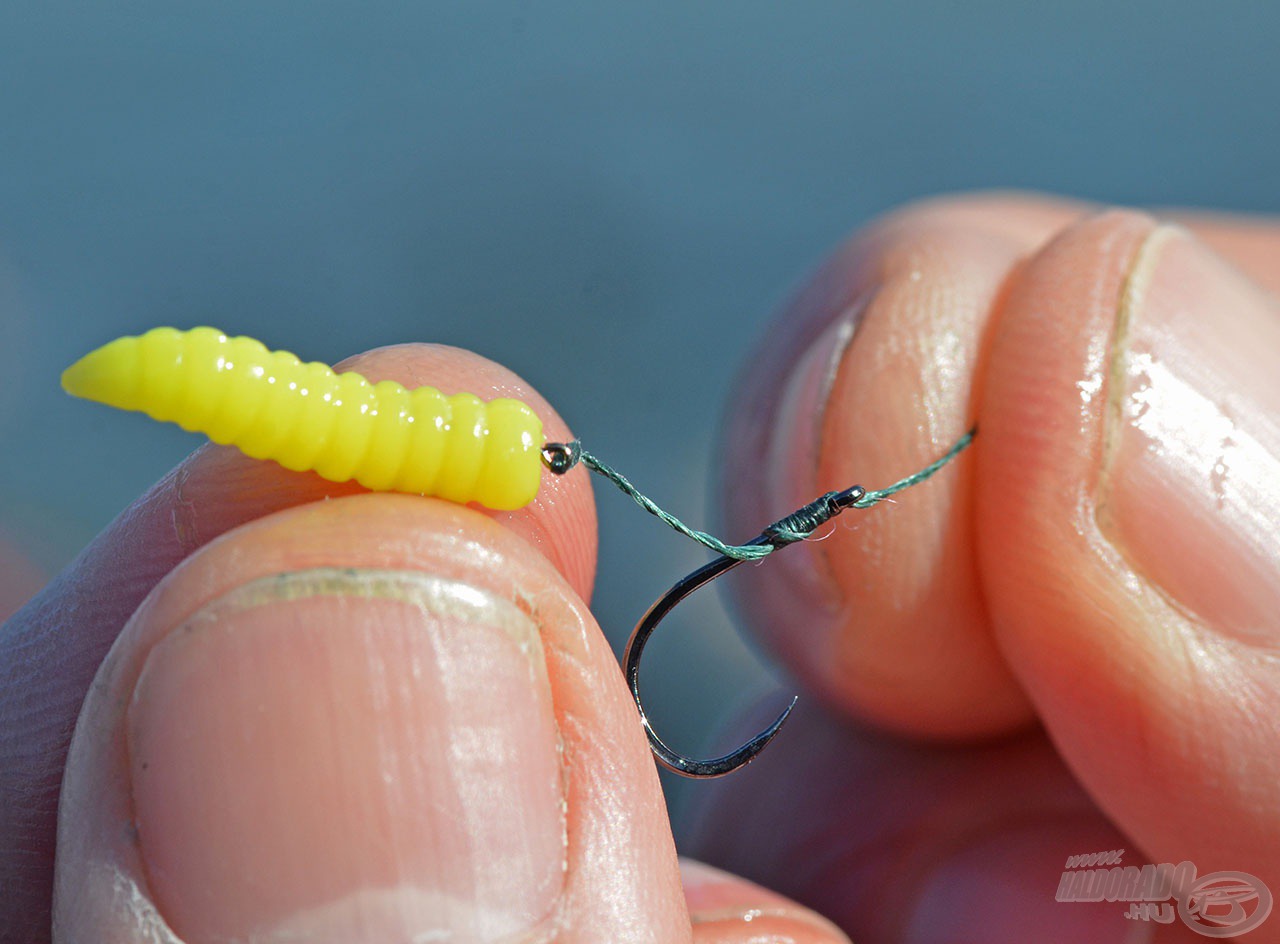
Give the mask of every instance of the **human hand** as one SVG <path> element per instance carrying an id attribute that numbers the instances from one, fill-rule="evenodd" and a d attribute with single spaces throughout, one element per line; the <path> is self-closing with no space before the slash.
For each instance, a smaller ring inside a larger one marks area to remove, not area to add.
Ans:
<path id="1" fill-rule="evenodd" d="M 489 517 L 430 500 L 358 493 L 214 448 L 199 451 L 130 510 L 7 627 L 0 648 L 2 714 L 17 721 L 0 734 L 0 874 L 7 894 L 3 919 L 19 939 L 40 939 L 52 880 L 53 809 L 66 735 L 96 671 L 66 772 L 58 868 L 60 941 L 145 941 L 153 904 L 187 941 L 282 936 L 290 922 L 296 940 L 393 940 L 434 930 L 460 939 L 515 939 L 532 924 L 567 941 L 683 941 L 691 932 L 653 767 L 611 654 L 583 604 L 594 568 L 594 514 L 581 472 L 549 484 L 531 509 Z M 841 674 L 802 669 L 824 696 L 905 734 L 977 737 L 1094 711 L 1121 737 L 1137 697 L 1130 693 L 1113 719 L 1098 704 L 1062 709 L 1032 655 L 1005 640 L 1006 624 L 990 579 L 1065 606 L 1044 582 L 1060 570 L 1032 525 L 1070 523 L 1064 507 L 1018 492 L 1071 464 L 1042 454 L 1050 445 L 1081 461 L 1088 416 L 1058 444 L 990 412 L 996 342 L 983 367 L 982 432 L 974 457 L 890 510 L 859 521 L 854 535 L 793 548 L 750 574 L 764 623 L 799 575 L 830 566 L 843 599 L 867 615 L 856 627 L 806 611 L 776 643 L 850 655 Z M 788 440 L 772 450 L 767 480 L 742 482 L 742 531 L 752 530 L 812 481 L 889 479 L 938 448 L 973 416 L 970 389 L 981 326 L 1008 268 L 1081 212 L 1078 207 L 986 202 L 907 210 L 835 262 L 801 306 L 822 316 L 820 298 L 850 298 L 873 278 L 881 286 L 833 387 L 806 401 L 805 374 L 782 361 L 772 372 L 796 388 L 791 407 L 872 444 L 855 456 L 839 433 L 812 449 Z M 1021 757 L 1028 775 L 1017 795 L 1046 791 L 1049 810 L 1094 817 L 1045 745 L 930 753 L 801 715 L 755 767 L 725 784 L 699 842 L 709 853 L 817 898 L 866 939 L 868 900 L 893 885 L 906 910 L 881 916 L 898 930 L 932 914 L 964 930 L 966 917 L 921 897 L 924 876 L 882 860 L 872 874 L 839 857 L 877 838 L 855 828 L 877 796 L 843 791 L 859 777 L 900 798 L 896 821 L 912 863 L 939 862 L 942 826 L 1001 829 L 992 815 L 945 818 L 924 799 L 949 776 L 985 785 Z M 699 941 L 840 940 L 815 917 L 754 887 L 691 868 L 688 895 Z M 511 375 L 462 352 L 414 346 L 373 352 L 346 365 L 372 376 L 523 398 L 554 414 Z M 1020 485 L 999 480 L 1006 558 L 991 566 L 971 529 L 987 483 L 1011 453 L 1022 456 Z M 1042 615 L 1039 627 L 1086 648 L 1072 677 L 1092 693 L 1112 695 L 1115 652 Z M 1141 222 L 1123 217 L 1113 236 L 1090 243 L 1097 267 L 1071 256 L 1057 274 L 1121 267 L 1125 232 L 1137 244 Z M 1273 831 L 1237 830 L 1230 867 L 1267 874 L 1256 851 L 1275 848 Z M 740 804 L 781 786 L 776 848 Z M 1099 309 L 1069 306 L 1080 335 L 1106 354 Z M 742 469 L 764 444 L 739 422 L 733 434 Z M 1152 624 L 1143 610 L 1124 627 L 1130 656 Z M 802 824 L 824 826 L 820 855 L 796 847 Z M 833 744 L 880 762 L 869 770 L 825 756 Z M 774 389 L 746 402 L 742 417 L 773 416 Z M 1058 357 L 1064 376 L 1069 348 L 1040 336 L 1041 358 Z M 1235 736 L 1260 744 L 1257 725 L 1202 733 Z M 1222 811 L 1220 791 L 1217 823 L 1241 823 L 1241 805 Z M 1124 781 L 1111 745 L 1101 771 Z M 992 921 L 1012 895 L 979 903 Z M 921 786 L 918 805 L 903 801 L 904 781 Z M 936 443 L 917 428 L 923 400 Z M 1248 753 L 1264 775 L 1275 754 Z M 1218 853 L 1202 839 L 1190 850 L 1203 858 Z M 1057 298 L 1044 284 L 1025 289 L 1032 297 Z M 1019 278 L 1055 259 L 1042 252 Z M 1058 400 L 1020 392 L 1045 410 Z M 906 352 L 878 348 L 912 336 Z M 547 422 L 549 438 L 567 435 L 562 423 Z M 1022 842 L 1043 855 L 1043 834 Z M 1047 646 L 1050 670 L 1066 657 Z M 805 788 L 827 788 L 807 807 Z M 1077 850 L 1051 848 L 1053 864 Z M 1063 842 L 1096 835 L 1071 828 Z M 870 540 L 869 565 L 855 545 Z"/>
<path id="2" fill-rule="evenodd" d="M 689 941 L 688 900 L 700 913 L 697 941 L 732 942 L 770 932 L 806 943 L 841 939 L 824 920 L 761 889 L 694 866 L 681 878 L 654 764 L 611 651 L 586 606 L 595 567 L 595 515 L 585 469 L 546 479 L 536 503 L 518 512 L 486 514 L 446 502 L 338 486 L 218 447 L 204 447 L 129 508 L 58 577 L 4 626 L 0 647 L 0 940 L 30 942 L 50 940 L 50 902 L 56 887 L 53 940 L 99 944 L 232 941 Z M 521 399 L 538 409 L 551 439 L 570 438 L 554 411 L 510 372 L 467 352 L 423 344 L 372 351 L 344 364 L 372 378 Z"/>
<path id="3" fill-rule="evenodd" d="M 1068 857 L 1124 848 L 1123 865 L 1193 862 L 1200 872 L 1246 871 L 1280 894 L 1280 305 L 1280 225 L 1184 214 L 1189 231 L 1137 214 L 1027 197 L 989 196 L 926 202 L 879 221 L 835 255 L 773 326 L 737 388 L 726 442 L 725 531 L 740 533 L 828 487 L 885 481 L 929 459 L 973 420 L 980 430 L 970 456 L 897 503 L 843 518 L 830 539 L 790 548 L 735 583 L 741 618 L 829 709 L 803 699 L 792 723 L 747 773 L 702 788 L 683 850 L 793 896 L 838 921 L 857 942 L 1069 941 L 1204 940 L 1180 921 L 1168 927 L 1123 920 L 1126 903 L 1067 903 L 1053 900 Z M 1280 918 L 1273 917 L 1241 940 L 1280 941 Z M 776 698 L 734 734 L 757 730 Z"/>

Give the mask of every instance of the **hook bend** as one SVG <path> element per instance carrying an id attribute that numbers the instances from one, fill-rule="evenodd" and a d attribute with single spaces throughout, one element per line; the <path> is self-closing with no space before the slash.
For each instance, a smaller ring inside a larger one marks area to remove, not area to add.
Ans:
<path id="1" fill-rule="evenodd" d="M 681 602 L 697 590 L 741 564 L 743 560 L 722 555 L 678 581 L 646 611 L 635 628 L 628 642 L 624 656 L 624 673 L 654 755 L 658 762 L 675 773 L 692 778 L 711 778 L 723 776 L 744 766 L 758 756 L 780 730 L 798 700 L 794 696 L 790 703 L 772 723 L 734 751 L 716 758 L 701 760 L 689 757 L 670 748 L 655 732 L 644 708 L 639 687 L 639 669 L 644 647 L 661 621 Z M 830 492 L 770 526 L 745 546 L 767 546 L 776 550 L 807 537 L 813 530 L 856 502 L 866 494 L 862 486 L 854 486 L 841 492 Z"/>

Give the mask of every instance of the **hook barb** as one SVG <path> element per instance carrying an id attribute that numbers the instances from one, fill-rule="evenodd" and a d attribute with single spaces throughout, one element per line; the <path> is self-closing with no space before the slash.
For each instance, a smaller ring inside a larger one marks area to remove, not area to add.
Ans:
<path id="1" fill-rule="evenodd" d="M 659 763 L 673 772 L 692 778 L 713 778 L 723 776 L 745 766 L 760 754 L 781 729 L 798 700 L 794 696 L 790 703 L 771 724 L 734 751 L 716 758 L 701 760 L 686 756 L 670 748 L 655 732 L 644 709 L 639 687 L 639 669 L 644 647 L 661 621 L 681 602 L 695 591 L 743 563 L 743 559 L 723 555 L 679 580 L 645 612 L 636 626 L 628 642 L 623 660 L 625 677 L 640 715 L 652 752 Z M 768 527 L 755 539 L 744 546 L 767 546 L 774 551 L 802 539 L 865 495 L 865 490 L 858 485 L 840 492 L 830 492 Z"/>

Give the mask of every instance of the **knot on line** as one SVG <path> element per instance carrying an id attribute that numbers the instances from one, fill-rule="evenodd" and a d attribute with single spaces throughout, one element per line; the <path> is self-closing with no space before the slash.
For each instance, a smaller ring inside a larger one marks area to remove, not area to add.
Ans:
<path id="1" fill-rule="evenodd" d="M 820 526 L 830 520 L 862 496 L 863 490 L 856 486 L 850 490 L 828 492 L 769 526 L 762 533 L 775 548 L 806 539 Z"/>

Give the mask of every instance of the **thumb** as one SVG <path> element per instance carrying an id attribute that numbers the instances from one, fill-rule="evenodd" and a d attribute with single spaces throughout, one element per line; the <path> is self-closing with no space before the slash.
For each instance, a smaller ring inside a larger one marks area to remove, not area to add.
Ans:
<path id="1" fill-rule="evenodd" d="M 1156 861 L 1194 860 L 1201 871 L 1245 870 L 1280 889 L 1280 611 L 1280 311 L 1276 302 L 1184 230 L 1132 212 L 1098 215 L 1069 228 L 1012 274 L 997 315 L 984 379 L 976 483 L 978 549 L 984 589 L 998 643 L 1064 757 L 1103 809 Z"/>
<path id="2" fill-rule="evenodd" d="M 581 599 L 534 546 L 470 508 L 411 496 L 360 495 L 293 508 L 242 526 L 201 549 L 160 583 L 122 631 L 91 687 L 68 756 L 59 816 L 53 939 L 59 942 L 267 942 L 546 941 L 687 941 L 689 923 L 656 772 L 610 651 Z"/>

